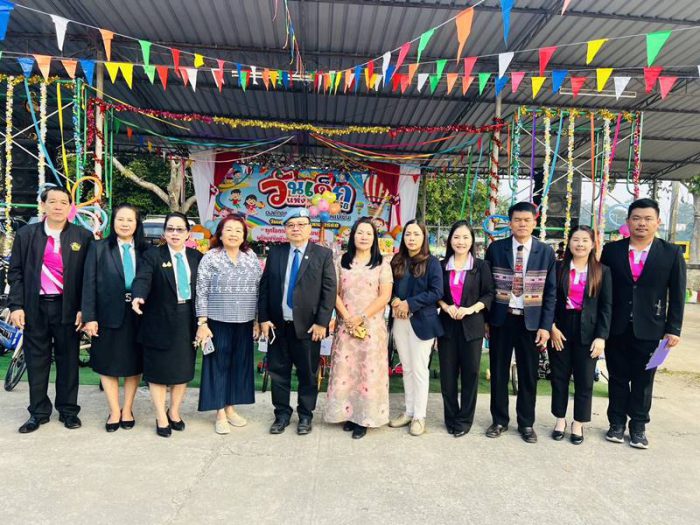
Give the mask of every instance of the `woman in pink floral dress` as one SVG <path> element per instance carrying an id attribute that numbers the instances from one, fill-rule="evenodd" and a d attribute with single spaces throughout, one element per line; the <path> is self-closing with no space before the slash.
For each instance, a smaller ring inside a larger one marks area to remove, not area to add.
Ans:
<path id="1" fill-rule="evenodd" d="M 389 381 L 387 356 L 388 334 L 384 316 L 386 306 L 390 300 L 393 280 L 390 266 L 380 253 L 376 229 L 369 218 L 361 218 L 354 225 L 350 234 L 348 251 L 342 255 L 336 266 L 338 273 L 338 292 L 336 307 L 339 319 L 332 349 L 331 369 L 324 418 L 329 423 L 345 423 L 343 429 L 352 432 L 352 438 L 357 439 L 364 437 L 368 427 L 381 427 L 389 421 Z M 363 327 L 366 331 L 366 336 L 362 338 Z"/>

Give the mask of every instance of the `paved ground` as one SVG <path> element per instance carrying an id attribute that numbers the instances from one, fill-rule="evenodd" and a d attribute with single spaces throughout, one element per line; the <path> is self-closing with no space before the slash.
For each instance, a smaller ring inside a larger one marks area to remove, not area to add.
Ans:
<path id="1" fill-rule="evenodd" d="M 646 452 L 604 442 L 606 399 L 594 398 L 594 417 L 581 447 L 548 439 L 552 420 L 548 411 L 549 397 L 538 399 L 538 445 L 525 445 L 512 430 L 496 441 L 482 435 L 489 422 L 487 395 L 480 396 L 476 423 L 470 435 L 457 440 L 445 433 L 440 423 L 441 399 L 432 394 L 429 407 L 429 433 L 416 439 L 403 430 L 383 429 L 370 432 L 364 440 L 354 441 L 338 427 L 318 423 L 310 436 L 298 437 L 291 426 L 283 436 L 267 435 L 272 413 L 268 394 L 259 394 L 256 405 L 241 410 L 251 423 L 227 436 L 215 436 L 209 416 L 195 413 L 197 392 L 190 390 L 184 414 L 188 429 L 167 440 L 156 437 L 147 393 L 138 393 L 136 429 L 108 435 L 104 431 L 105 405 L 97 387 L 81 388 L 83 429 L 66 431 L 55 418 L 33 435 L 21 436 L 16 430 L 26 417 L 27 389 L 22 383 L 14 393 L 0 392 L 0 473 L 3 489 L 0 524 L 21 523 L 213 523 L 393 523 L 491 523 L 640 524 L 699 523 L 700 506 L 700 344 L 700 306 L 690 306 L 683 345 L 668 362 L 668 372 L 659 374 L 649 435 L 652 447 Z M 399 412 L 400 397 L 392 397 L 393 412 Z"/>

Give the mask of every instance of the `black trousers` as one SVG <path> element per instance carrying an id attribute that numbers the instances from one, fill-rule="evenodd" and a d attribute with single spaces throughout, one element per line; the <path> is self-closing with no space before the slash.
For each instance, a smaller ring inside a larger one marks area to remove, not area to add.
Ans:
<path id="1" fill-rule="evenodd" d="M 76 332 L 74 324 L 62 324 L 62 299 L 58 297 L 54 300 L 41 300 L 39 304 L 39 314 L 36 322 L 27 323 L 24 333 L 24 350 L 27 367 L 30 397 L 29 413 L 38 417 L 51 416 L 52 404 L 47 394 L 51 367 L 52 353 L 56 364 L 56 392 L 55 407 L 61 415 L 77 415 L 81 408 L 77 404 L 79 381 L 79 347 L 80 335 Z"/>
<path id="2" fill-rule="evenodd" d="M 572 372 L 574 379 L 574 419 L 582 423 L 591 421 L 592 403 L 592 397 L 595 369 L 597 358 L 590 357 L 590 345 L 583 345 L 580 340 L 581 328 L 581 313 L 574 310 L 568 310 L 565 315 L 562 326 L 556 325 L 566 339 L 563 350 L 559 351 L 552 348 L 549 352 L 552 392 L 551 409 L 554 416 L 558 418 L 566 418 L 569 396 L 569 383 Z"/>
<path id="3" fill-rule="evenodd" d="M 312 418 L 316 404 L 318 391 L 317 384 L 317 373 L 320 357 L 320 342 L 313 342 L 310 338 L 301 340 L 297 338 L 294 327 L 293 322 L 284 322 L 282 326 L 277 327 L 275 340 L 268 350 L 268 368 L 272 382 L 271 391 L 273 405 L 276 418 L 290 420 L 293 411 L 290 405 L 291 379 L 292 366 L 296 367 L 298 382 L 298 402 L 297 411 L 299 416 Z"/>
<path id="4" fill-rule="evenodd" d="M 483 338 L 466 341 L 461 321 L 451 320 L 442 321 L 446 334 L 438 339 L 438 352 L 440 367 L 440 375 L 441 387 L 444 409 L 444 417 L 446 426 L 458 430 L 469 431 L 473 423 L 476 405 L 479 380 L 481 353 Z M 459 393 L 459 387 L 458 383 L 461 378 L 461 397 Z"/>
<path id="5" fill-rule="evenodd" d="M 651 409 L 653 385 L 656 369 L 645 370 L 646 365 L 658 344 L 657 340 L 639 340 L 634 335 L 631 322 L 624 333 L 616 336 L 611 336 L 606 347 L 606 362 L 609 374 L 609 402 L 607 414 L 610 424 L 626 425 L 629 416 L 629 427 L 633 430 L 645 430 L 645 426 L 650 420 L 649 414 Z"/>
<path id="6" fill-rule="evenodd" d="M 512 354 L 515 349 L 518 378 L 518 389 L 516 405 L 517 421 L 519 427 L 530 427 L 534 425 L 538 374 L 539 356 L 539 351 L 535 343 L 536 332 L 528 331 L 525 325 L 524 316 L 507 315 L 504 324 L 498 327 L 491 326 L 489 351 L 491 378 L 491 397 L 490 406 L 493 422 L 504 426 L 509 424 L 508 395 L 510 369 Z"/>

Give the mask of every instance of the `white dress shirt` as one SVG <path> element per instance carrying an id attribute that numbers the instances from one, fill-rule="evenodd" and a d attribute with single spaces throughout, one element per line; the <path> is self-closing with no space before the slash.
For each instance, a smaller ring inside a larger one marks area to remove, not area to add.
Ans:
<path id="1" fill-rule="evenodd" d="M 188 284 L 189 288 L 191 281 L 191 272 L 188 261 L 186 252 L 186 248 L 183 247 L 182 250 L 178 251 L 173 250 L 169 245 L 168 247 L 171 258 L 172 265 L 175 278 L 178 301 L 182 301 L 186 299 L 180 296 L 179 287 L 177 267 L 177 263 L 176 254 L 181 253 L 184 261 L 187 274 Z M 188 299 L 195 299 L 193 296 Z"/>
<path id="2" fill-rule="evenodd" d="M 123 265 L 124 254 L 123 247 L 126 243 L 130 246 L 128 250 L 132 261 L 133 268 L 136 269 L 136 258 L 134 246 L 134 241 L 128 242 L 130 243 L 125 242 L 118 238 L 117 241 L 121 260 Z"/>
<path id="3" fill-rule="evenodd" d="M 532 245 L 532 237 L 524 244 L 521 246 L 524 246 L 522 256 L 523 254 L 523 288 L 525 284 L 524 279 L 527 268 L 528 261 Z M 524 288 L 523 293 L 520 297 L 516 297 L 511 293 L 509 304 L 509 308 L 524 309 Z M 522 245 L 513 236 L 512 241 L 513 262 L 514 276 L 515 274 L 515 267 L 517 256 L 517 248 Z"/>
<path id="4" fill-rule="evenodd" d="M 287 304 L 287 294 L 289 286 L 291 269 L 293 262 L 295 248 L 300 251 L 299 267 L 301 267 L 305 252 L 308 246 L 308 242 L 301 247 L 297 248 L 290 244 L 290 248 L 288 258 L 285 275 L 282 302 L 282 307 L 283 317 L 285 321 L 293 321 L 293 311 Z"/>

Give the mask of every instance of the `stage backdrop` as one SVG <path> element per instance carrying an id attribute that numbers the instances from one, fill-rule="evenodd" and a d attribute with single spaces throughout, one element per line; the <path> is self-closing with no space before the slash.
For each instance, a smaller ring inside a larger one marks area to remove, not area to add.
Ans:
<path id="1" fill-rule="evenodd" d="M 253 240 L 265 242 L 281 242 L 286 240 L 282 220 L 291 207 L 306 207 L 313 195 L 329 190 L 335 193 L 341 209 L 340 213 L 331 216 L 326 225 L 327 235 L 347 235 L 354 221 L 363 216 L 376 216 L 380 231 L 390 232 L 415 216 L 415 211 L 420 171 L 418 167 L 376 163 L 371 165 L 372 172 L 341 172 L 334 170 L 291 168 L 269 168 L 262 165 L 240 163 L 238 154 L 220 153 L 214 155 L 209 151 L 192 154 L 192 170 L 201 223 L 213 229 L 219 219 L 230 214 L 245 214 Z M 311 239 L 318 241 L 319 229 L 315 228 Z M 385 202 L 385 195 L 389 195 L 389 202 Z"/>

